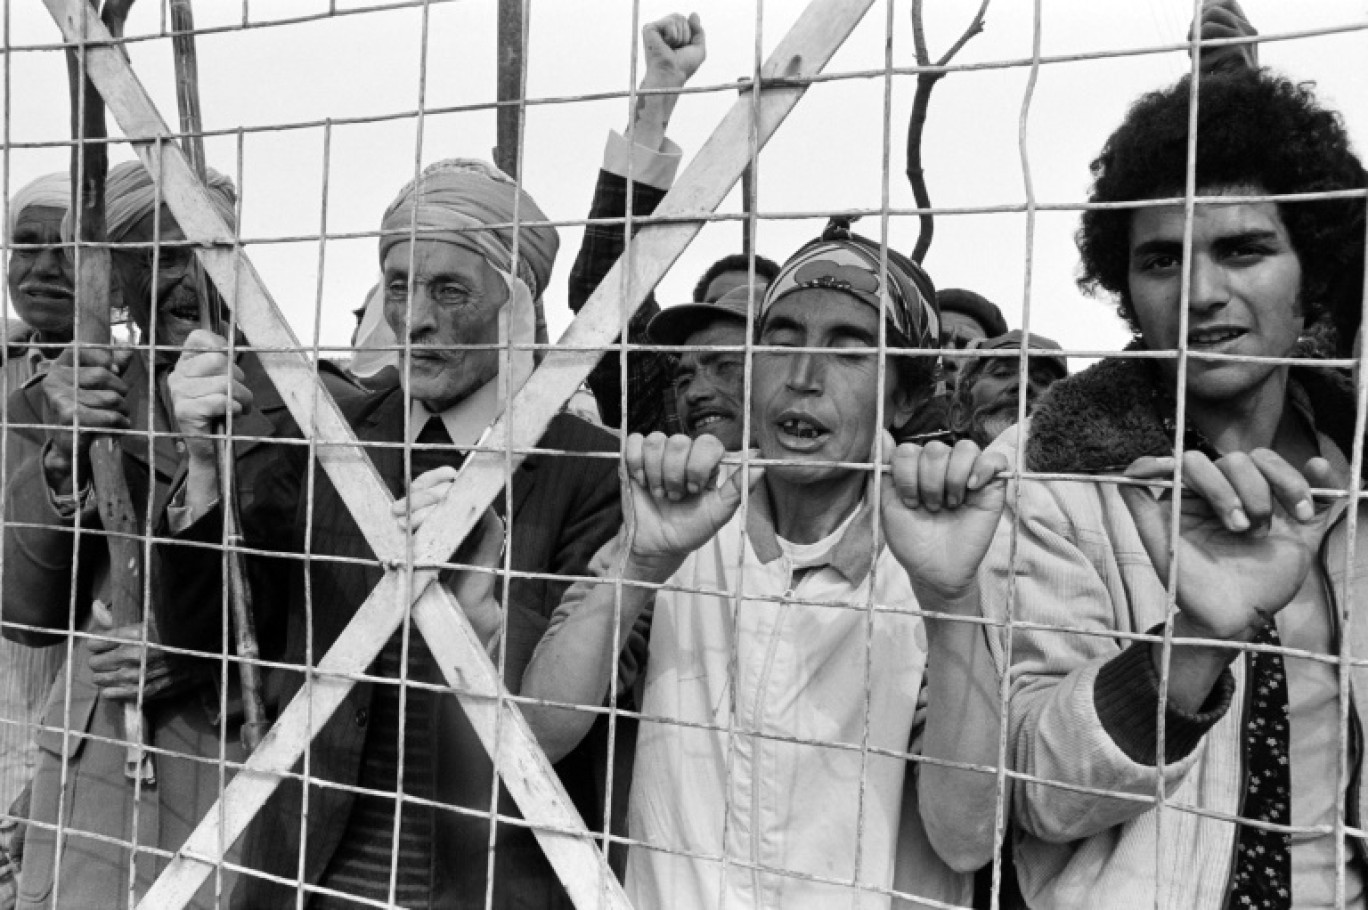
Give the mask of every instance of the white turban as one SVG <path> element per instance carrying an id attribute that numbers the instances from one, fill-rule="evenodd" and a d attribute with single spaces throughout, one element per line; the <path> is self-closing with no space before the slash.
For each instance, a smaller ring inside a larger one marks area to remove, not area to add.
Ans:
<path id="1" fill-rule="evenodd" d="M 509 299 L 500 315 L 499 338 L 501 344 L 529 345 L 537 340 L 536 302 L 550 277 L 559 242 L 557 232 L 550 225 L 526 226 L 524 222 L 547 221 L 547 217 L 514 181 L 493 165 L 474 159 L 449 159 L 429 165 L 416 180 L 405 186 L 387 209 L 383 219 L 379 255 L 382 263 L 389 250 L 413 236 L 415 218 L 418 239 L 435 239 L 467 248 L 481 256 L 506 281 Z M 385 320 L 383 281 L 370 291 L 357 337 L 357 351 L 350 368 L 357 375 L 370 378 L 387 366 L 399 367 L 398 347 L 403 347 Z M 534 355 L 525 349 L 511 352 L 511 370 L 499 372 L 499 400 L 520 388 L 532 371 Z M 514 268 L 513 253 L 515 203 L 518 226 L 518 262 Z"/>
<path id="2" fill-rule="evenodd" d="M 159 198 L 164 202 L 164 189 L 159 193 L 151 175 L 139 161 L 123 162 L 110 168 L 106 182 L 106 217 L 108 240 L 112 242 L 123 241 L 137 223 L 152 213 Z M 236 193 L 232 181 L 212 169 L 207 169 L 206 182 L 212 204 L 217 212 L 231 228 L 235 222 Z"/>
<path id="3" fill-rule="evenodd" d="M 528 287 L 535 299 L 542 295 L 549 280 L 559 244 L 558 234 L 553 226 L 528 224 L 548 221 L 546 215 L 517 183 L 492 164 L 475 159 L 447 159 L 428 166 L 417 179 L 403 188 L 384 214 L 379 253 L 381 262 L 391 248 L 415 235 L 419 240 L 437 240 L 463 246 L 483 256 L 496 270 L 514 274 L 513 261 L 515 206 L 518 225 L 518 260 L 516 274 Z"/>
<path id="4" fill-rule="evenodd" d="M 9 205 L 7 236 L 13 237 L 21 214 L 25 209 L 33 207 L 46 207 L 66 211 L 70 204 L 70 175 L 66 172 L 55 172 L 35 179 L 18 190 L 12 197 Z"/>

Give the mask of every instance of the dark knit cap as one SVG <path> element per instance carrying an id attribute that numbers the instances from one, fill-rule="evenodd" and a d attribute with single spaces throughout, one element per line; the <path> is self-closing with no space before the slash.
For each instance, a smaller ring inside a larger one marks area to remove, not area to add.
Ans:
<path id="1" fill-rule="evenodd" d="M 950 288 L 938 291 L 937 298 L 941 312 L 956 312 L 970 317 L 980 324 L 985 332 L 985 336 L 990 338 L 1006 334 L 1009 330 L 1004 316 L 998 307 L 980 294 L 966 289 Z"/>

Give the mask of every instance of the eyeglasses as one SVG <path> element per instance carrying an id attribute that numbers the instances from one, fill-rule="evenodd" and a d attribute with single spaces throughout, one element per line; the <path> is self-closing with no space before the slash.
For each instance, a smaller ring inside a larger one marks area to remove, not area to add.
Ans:
<path id="1" fill-rule="evenodd" d="M 416 300 L 420 288 L 426 289 L 427 296 L 441 305 L 458 306 L 470 302 L 472 297 L 471 289 L 463 283 L 446 278 L 429 279 L 413 278 L 411 285 Z M 384 288 L 385 300 L 387 304 L 403 305 L 408 300 L 410 281 L 406 278 L 398 278 L 387 283 Z"/>

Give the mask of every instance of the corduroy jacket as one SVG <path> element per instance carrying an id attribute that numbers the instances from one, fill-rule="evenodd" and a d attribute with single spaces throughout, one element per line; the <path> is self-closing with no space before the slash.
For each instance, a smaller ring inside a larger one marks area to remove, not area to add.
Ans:
<path id="1" fill-rule="evenodd" d="M 1227 816 L 1238 815 L 1244 790 L 1242 748 L 1245 660 L 1236 660 L 1197 716 L 1166 713 L 1163 832 L 1155 805 L 1159 773 L 1154 763 L 1133 760 L 1136 739 L 1154 742 L 1158 683 L 1147 643 L 1132 644 L 1109 633 L 1146 633 L 1165 621 L 1167 595 L 1116 485 L 1093 481 L 1021 481 L 1019 502 L 1009 492 L 1008 509 L 980 576 L 985 613 L 992 619 L 1006 620 L 1009 582 L 1015 585 L 1013 619 L 1052 628 L 1017 629 L 1011 642 L 1009 752 L 1017 771 L 1044 781 L 1117 793 L 1121 798 L 1019 780 L 1014 789 L 1013 822 L 1016 865 L 1025 900 L 1032 908 L 1170 908 L 1174 910 L 1218 910 L 1226 905 L 1237 826 L 1181 807 Z M 1165 398 L 1147 360 L 1107 360 L 1051 389 L 1027 427 L 1010 429 L 995 444 L 1012 462 L 1023 445 L 1027 471 L 1050 473 L 1118 472 L 1141 455 L 1170 455 L 1174 437 L 1171 399 Z M 1351 591 L 1356 605 L 1368 600 L 1368 538 L 1360 533 L 1353 561 L 1346 561 L 1346 505 L 1340 500 L 1329 520 L 1314 569 L 1328 584 L 1332 615 Z M 1317 428 L 1347 453 L 1353 446 L 1352 389 L 1340 377 L 1296 367 L 1291 374 L 1305 391 Z M 1356 667 L 1351 673 L 1351 736 L 1359 744 L 1368 715 L 1368 670 Z M 1357 827 L 1365 811 L 1361 785 L 1363 749 L 1353 749 L 1346 822 Z M 1368 621 L 1351 623 L 1350 653 L 1356 659 L 1368 658 Z M 1149 708 L 1127 715 L 1132 727 L 1123 733 L 1116 726 L 1120 701 L 1135 705 L 1148 699 Z M 1010 530 L 1019 521 L 1014 559 Z M 1350 849 L 1363 854 L 1352 835 Z"/>

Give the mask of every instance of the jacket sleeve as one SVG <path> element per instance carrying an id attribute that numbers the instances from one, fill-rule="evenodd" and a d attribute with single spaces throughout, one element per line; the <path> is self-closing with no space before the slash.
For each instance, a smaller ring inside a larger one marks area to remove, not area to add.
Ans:
<path id="1" fill-rule="evenodd" d="M 1015 513 L 1013 490 L 1008 496 L 1009 506 L 980 575 L 985 616 L 1006 622 L 1009 582 L 1014 583 L 1013 620 L 1048 628 L 1017 628 L 1012 639 L 1009 726 L 1009 748 L 1017 770 L 1032 779 L 1149 798 L 1156 792 L 1158 773 L 1153 752 L 1145 752 L 1146 735 L 1122 736 L 1115 725 L 1122 718 L 1142 727 L 1155 725 L 1158 692 L 1139 671 L 1153 670 L 1148 647 L 1115 637 L 1117 631 L 1144 633 L 1151 625 L 1134 620 L 1137 605 L 1125 602 L 1128 592 L 1098 553 L 1115 544 L 1102 518 L 1095 529 L 1079 519 L 1089 497 L 1102 515 L 1124 504 L 1095 501 L 1104 495 L 1095 484 L 1024 481 Z M 1014 788 L 1015 819 L 1025 832 L 1048 842 L 1062 843 L 1092 836 L 1150 811 L 1150 800 L 1118 799 L 1019 779 Z M 1225 712 L 1234 685 L 1228 670 L 1200 716 L 1185 716 L 1168 709 L 1165 787 L 1171 792 L 1193 768 L 1202 736 Z M 1155 578 L 1159 602 L 1143 612 L 1162 616 L 1162 587 Z M 1012 525 L 1019 514 L 1014 562 L 1011 551 Z M 1002 637 L 994 637 L 998 667 L 1002 667 Z"/>
<path id="2" fill-rule="evenodd" d="M 550 576 L 544 585 L 510 585 L 508 601 L 509 610 L 522 615 L 509 618 L 507 628 L 512 636 L 521 628 L 527 640 L 509 643 L 510 666 L 505 671 L 511 685 L 519 686 L 532 653 L 546 631 L 549 620 L 574 582 L 590 575 L 590 562 L 598 548 L 612 538 L 622 524 L 615 460 L 571 455 L 547 455 L 539 471 L 547 471 L 550 476 L 538 483 L 562 492 L 561 504 L 554 516 L 521 514 L 516 521 L 541 523 L 554 540 L 539 571 Z M 577 418 L 561 414 L 555 421 L 540 445 L 573 452 L 612 451 L 615 440 L 610 434 Z M 520 664 L 513 667 L 510 655 L 520 654 Z"/>
<path id="3" fill-rule="evenodd" d="M 17 468 L 7 484 L 4 507 L 3 600 L 4 637 L 29 646 L 51 645 L 62 641 L 65 636 L 12 627 L 9 623 L 41 627 L 59 633 L 81 625 L 88 605 L 86 597 L 75 597 L 77 616 L 70 617 L 73 585 L 84 589 L 87 585 L 80 556 L 81 539 L 88 535 L 75 533 L 75 515 L 60 514 L 49 495 L 40 450 Z M 92 503 L 82 507 L 80 517 L 83 529 L 97 528 L 100 520 Z"/>
<path id="4" fill-rule="evenodd" d="M 672 384 L 673 365 L 671 356 L 662 352 L 634 351 L 628 357 L 628 415 L 624 426 L 621 404 L 621 380 L 619 354 L 608 350 L 587 379 L 606 426 L 616 430 L 647 433 L 665 429 L 664 399 Z M 625 246 L 623 223 L 586 224 L 583 241 L 569 278 L 569 304 L 574 313 L 578 313 L 622 254 Z M 621 219 L 626 216 L 627 182 L 625 178 L 601 169 L 589 215 L 589 219 Z M 646 327 L 660 309 L 652 292 L 628 322 L 628 341 L 633 344 L 647 344 Z M 633 217 L 651 215 L 664 196 L 666 191 L 642 182 L 633 182 Z"/>
<path id="5" fill-rule="evenodd" d="M 184 528 L 169 520 L 159 542 L 156 603 L 159 635 L 167 645 L 217 653 L 223 640 L 224 592 L 223 514 L 219 503 Z M 268 553 L 295 553 L 298 549 L 297 509 L 308 448 L 295 444 L 265 443 L 237 463 L 239 470 L 253 470 L 255 493 L 241 511 L 244 547 Z M 251 594 L 253 615 L 263 658 L 274 658 L 283 646 L 291 572 L 300 571 L 298 559 L 255 554 L 243 557 Z M 276 435 L 292 438 L 294 424 L 287 420 Z M 179 498 L 172 498 L 168 519 Z M 248 457 L 256 462 L 246 466 Z"/>

